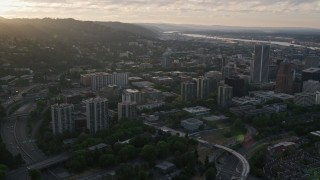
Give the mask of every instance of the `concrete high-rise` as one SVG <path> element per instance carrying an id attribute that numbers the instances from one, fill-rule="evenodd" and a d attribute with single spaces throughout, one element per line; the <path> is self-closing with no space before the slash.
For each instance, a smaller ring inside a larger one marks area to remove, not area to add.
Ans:
<path id="1" fill-rule="evenodd" d="M 53 133 L 54 135 L 61 134 L 66 131 L 71 132 L 74 130 L 74 121 L 72 115 L 74 107 L 72 104 L 56 104 L 51 106 L 52 127 Z"/>
<path id="2" fill-rule="evenodd" d="M 294 85 L 295 71 L 294 66 L 293 64 L 288 62 L 289 61 L 283 61 L 285 62 L 281 63 L 278 71 L 276 81 L 275 92 L 280 93 L 293 94 L 294 92 Z"/>
<path id="3" fill-rule="evenodd" d="M 124 91 L 122 95 L 122 102 L 128 102 L 132 103 L 141 104 L 145 103 L 146 99 L 145 97 L 145 93 L 135 89 L 128 89 L 124 90 Z"/>
<path id="4" fill-rule="evenodd" d="M 191 101 L 196 100 L 196 93 L 197 95 L 196 90 L 197 90 L 196 86 L 196 83 L 192 82 L 193 81 L 190 81 L 186 82 L 182 82 L 181 85 L 181 92 L 182 100 L 185 101 Z"/>
<path id="5" fill-rule="evenodd" d="M 270 62 L 269 58 L 270 46 L 268 45 L 256 45 L 255 47 L 254 54 L 254 58 L 251 65 L 251 83 L 257 84 L 266 83 L 268 82 L 269 66 Z"/>
<path id="6" fill-rule="evenodd" d="M 106 129 L 109 127 L 110 117 L 109 119 L 108 108 L 108 99 L 104 98 L 97 97 L 95 98 L 88 99 L 82 102 L 86 104 L 86 111 L 87 127 L 90 131 L 90 133 L 96 133 L 96 132 L 101 130 Z"/>
<path id="7" fill-rule="evenodd" d="M 170 68 L 172 67 L 172 63 L 173 61 L 171 56 L 172 54 L 171 50 L 167 50 L 164 54 L 163 52 L 161 64 L 162 68 Z"/>
<path id="8" fill-rule="evenodd" d="M 212 92 L 210 92 L 210 82 L 208 78 L 203 77 L 199 77 L 194 79 L 196 83 L 196 98 L 199 99 L 207 99 Z"/>
<path id="9" fill-rule="evenodd" d="M 118 120 L 124 119 L 133 120 L 137 118 L 137 104 L 134 102 L 122 102 L 118 103 Z"/>
<path id="10" fill-rule="evenodd" d="M 225 84 L 218 86 L 218 100 L 217 102 L 219 107 L 224 108 L 230 107 L 232 103 L 233 92 L 233 88 L 230 86 Z"/>
<path id="11" fill-rule="evenodd" d="M 232 87 L 233 89 L 233 96 L 236 97 L 240 97 L 244 96 L 245 90 L 245 80 L 241 78 L 238 76 L 230 76 L 232 77 L 225 78 L 225 84 L 226 84 Z"/>

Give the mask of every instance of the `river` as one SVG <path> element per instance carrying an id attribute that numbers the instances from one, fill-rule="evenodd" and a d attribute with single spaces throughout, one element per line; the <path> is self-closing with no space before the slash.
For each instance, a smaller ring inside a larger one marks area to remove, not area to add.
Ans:
<path id="1" fill-rule="evenodd" d="M 247 42 L 258 43 L 273 44 L 283 46 L 303 47 L 308 48 L 314 50 L 320 50 L 320 47 L 311 47 L 302 45 L 287 43 L 289 42 L 272 41 L 255 40 L 245 39 L 231 38 L 227 38 L 215 36 L 210 36 L 198 34 L 192 34 L 184 33 L 180 33 L 180 35 L 189 37 L 200 38 L 210 39 L 219 40 L 232 41 Z"/>

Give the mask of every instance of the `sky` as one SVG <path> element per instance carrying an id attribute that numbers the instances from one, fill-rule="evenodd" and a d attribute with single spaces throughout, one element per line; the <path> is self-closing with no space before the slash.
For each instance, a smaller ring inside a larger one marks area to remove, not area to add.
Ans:
<path id="1" fill-rule="evenodd" d="M 263 27 L 305 27 L 320 28 L 320 0 L 0 0 L 0 16 L 7 18 L 42 18 L 46 17 L 55 18 L 72 18 L 80 20 L 109 21 L 118 21 L 132 23 L 162 23 L 185 24 L 217 25 L 238 26 Z"/>

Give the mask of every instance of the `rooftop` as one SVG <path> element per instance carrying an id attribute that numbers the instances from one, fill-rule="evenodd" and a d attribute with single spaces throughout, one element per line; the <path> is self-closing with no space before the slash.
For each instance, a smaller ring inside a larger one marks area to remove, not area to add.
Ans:
<path id="1" fill-rule="evenodd" d="M 210 109 L 205 107 L 200 106 L 197 106 L 193 107 L 183 108 L 183 110 L 191 113 L 195 113 L 199 112 L 210 111 Z"/>
<path id="2" fill-rule="evenodd" d="M 310 68 L 303 70 L 303 72 L 312 73 L 320 72 L 320 68 L 317 68 L 314 67 Z"/>

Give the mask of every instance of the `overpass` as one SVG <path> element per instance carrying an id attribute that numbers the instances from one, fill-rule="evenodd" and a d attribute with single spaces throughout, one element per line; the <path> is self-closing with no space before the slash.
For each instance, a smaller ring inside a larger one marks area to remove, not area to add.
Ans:
<path id="1" fill-rule="evenodd" d="M 30 169 L 37 169 L 42 170 L 51 167 L 55 165 L 66 161 L 70 159 L 71 157 L 72 156 L 68 153 L 63 153 L 58 155 L 50 157 L 42 161 L 37 162 L 29 165 L 27 167 L 28 171 Z"/>
<path id="2" fill-rule="evenodd" d="M 210 148 L 214 148 L 212 147 L 226 151 L 231 154 L 238 158 L 241 163 L 242 167 L 242 173 L 241 171 L 239 180 L 246 180 L 249 174 L 250 170 L 250 166 L 247 160 L 239 153 L 227 147 L 221 145 L 210 143 L 201 139 L 193 138 L 194 139 L 203 145 L 208 147 Z M 185 135 L 185 133 L 169 128 L 165 126 L 159 127 L 153 124 L 147 123 L 145 122 L 146 125 L 154 127 L 154 128 L 162 130 L 162 131 L 170 133 L 170 134 L 182 137 L 186 136 Z"/>
<path id="3" fill-rule="evenodd" d="M 209 142 L 205 141 L 198 139 L 198 142 L 208 147 L 214 148 L 213 147 L 220 149 L 221 149 L 228 152 L 238 158 L 241 163 L 242 167 L 242 171 L 240 175 L 240 180 L 246 180 L 248 175 L 249 175 L 250 170 L 250 166 L 247 160 L 239 153 L 227 147 L 221 145 L 208 143 Z"/>

